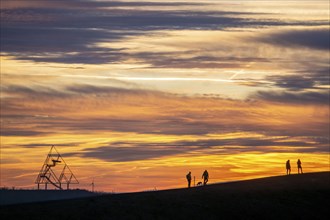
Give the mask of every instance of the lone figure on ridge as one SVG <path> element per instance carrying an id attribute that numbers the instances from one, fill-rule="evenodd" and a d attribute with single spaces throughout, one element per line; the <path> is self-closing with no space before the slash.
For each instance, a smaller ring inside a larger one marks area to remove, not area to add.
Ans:
<path id="1" fill-rule="evenodd" d="M 290 160 L 287 160 L 286 165 L 287 175 L 290 175 L 291 171 L 291 169 Z"/>
<path id="2" fill-rule="evenodd" d="M 203 182 L 204 185 L 206 185 L 208 181 L 209 177 L 208 171 L 206 169 L 203 173 L 202 177 L 204 181 Z"/>
<path id="3" fill-rule="evenodd" d="M 302 173 L 301 174 L 303 173 L 300 159 L 299 158 L 297 162 L 298 170 L 298 174 Z"/>
<path id="4" fill-rule="evenodd" d="M 186 178 L 188 182 L 188 188 L 192 187 L 191 186 L 191 173 L 189 170 L 189 172 L 186 176 Z"/>

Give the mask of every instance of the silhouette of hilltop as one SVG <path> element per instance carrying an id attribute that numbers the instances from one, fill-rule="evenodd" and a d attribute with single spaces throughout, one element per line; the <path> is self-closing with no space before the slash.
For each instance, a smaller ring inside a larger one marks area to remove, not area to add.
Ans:
<path id="1" fill-rule="evenodd" d="M 67 200 L 52 201 L 26 204 L 1 206 L 0 211 L 0 215 L 6 219 L 128 219 L 327 219 L 330 215 L 330 210 L 328 206 L 330 203 L 330 172 L 320 172 L 318 173 L 308 173 L 300 175 L 280 176 L 217 184 L 191 188 L 134 193 L 103 195 L 92 197 Z"/>

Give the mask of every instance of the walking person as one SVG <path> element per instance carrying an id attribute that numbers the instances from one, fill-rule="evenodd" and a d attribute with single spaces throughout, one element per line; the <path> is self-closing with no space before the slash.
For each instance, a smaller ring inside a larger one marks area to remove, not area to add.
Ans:
<path id="1" fill-rule="evenodd" d="M 292 174 L 291 173 L 291 169 L 290 160 L 287 160 L 286 165 L 287 176 L 288 175 Z"/>
<path id="2" fill-rule="evenodd" d="M 299 158 L 297 162 L 298 170 L 298 174 L 302 173 L 301 174 L 303 173 L 300 159 Z"/>
<path id="3" fill-rule="evenodd" d="M 189 170 L 189 172 L 186 176 L 186 178 L 188 182 L 188 188 L 192 187 L 191 186 L 191 173 Z"/>
<path id="4" fill-rule="evenodd" d="M 208 181 L 209 177 L 208 171 L 206 169 L 203 173 L 202 177 L 203 181 L 203 185 L 206 185 Z"/>

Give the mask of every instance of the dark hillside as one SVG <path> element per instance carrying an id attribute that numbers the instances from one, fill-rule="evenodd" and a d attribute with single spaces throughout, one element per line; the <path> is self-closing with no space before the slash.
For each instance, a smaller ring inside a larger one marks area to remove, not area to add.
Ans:
<path id="1" fill-rule="evenodd" d="M 320 173 L 309 173 L 301 175 L 282 176 L 211 185 L 203 187 L 199 187 L 188 189 L 180 189 L 151 192 L 119 194 L 115 195 L 105 195 L 96 197 L 28 204 L 5 206 L 1 206 L 1 216 L 5 219 L 103 219 L 327 219 L 330 215 L 330 172 L 322 172 Z"/>

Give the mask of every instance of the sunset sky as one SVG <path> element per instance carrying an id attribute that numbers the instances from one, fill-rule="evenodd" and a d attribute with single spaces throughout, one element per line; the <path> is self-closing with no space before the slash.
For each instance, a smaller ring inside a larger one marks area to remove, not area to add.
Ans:
<path id="1" fill-rule="evenodd" d="M 1 0 L 1 187 L 34 188 L 34 182 L 51 146 L 55 145 L 81 184 L 72 186 L 90 190 L 94 178 L 96 191 L 125 192 L 187 187 L 185 176 L 190 170 L 197 181 L 201 181 L 202 172 L 207 169 L 210 175 L 210 183 L 222 182 L 285 174 L 285 162 L 290 159 L 293 173 L 297 173 L 296 161 L 300 158 L 304 172 L 330 171 L 329 142 L 329 70 L 329 25 L 330 1 L 254 1 L 234 0 L 230 1 L 214 0 L 205 1 L 189 0 L 106 1 L 90 0 Z"/>

